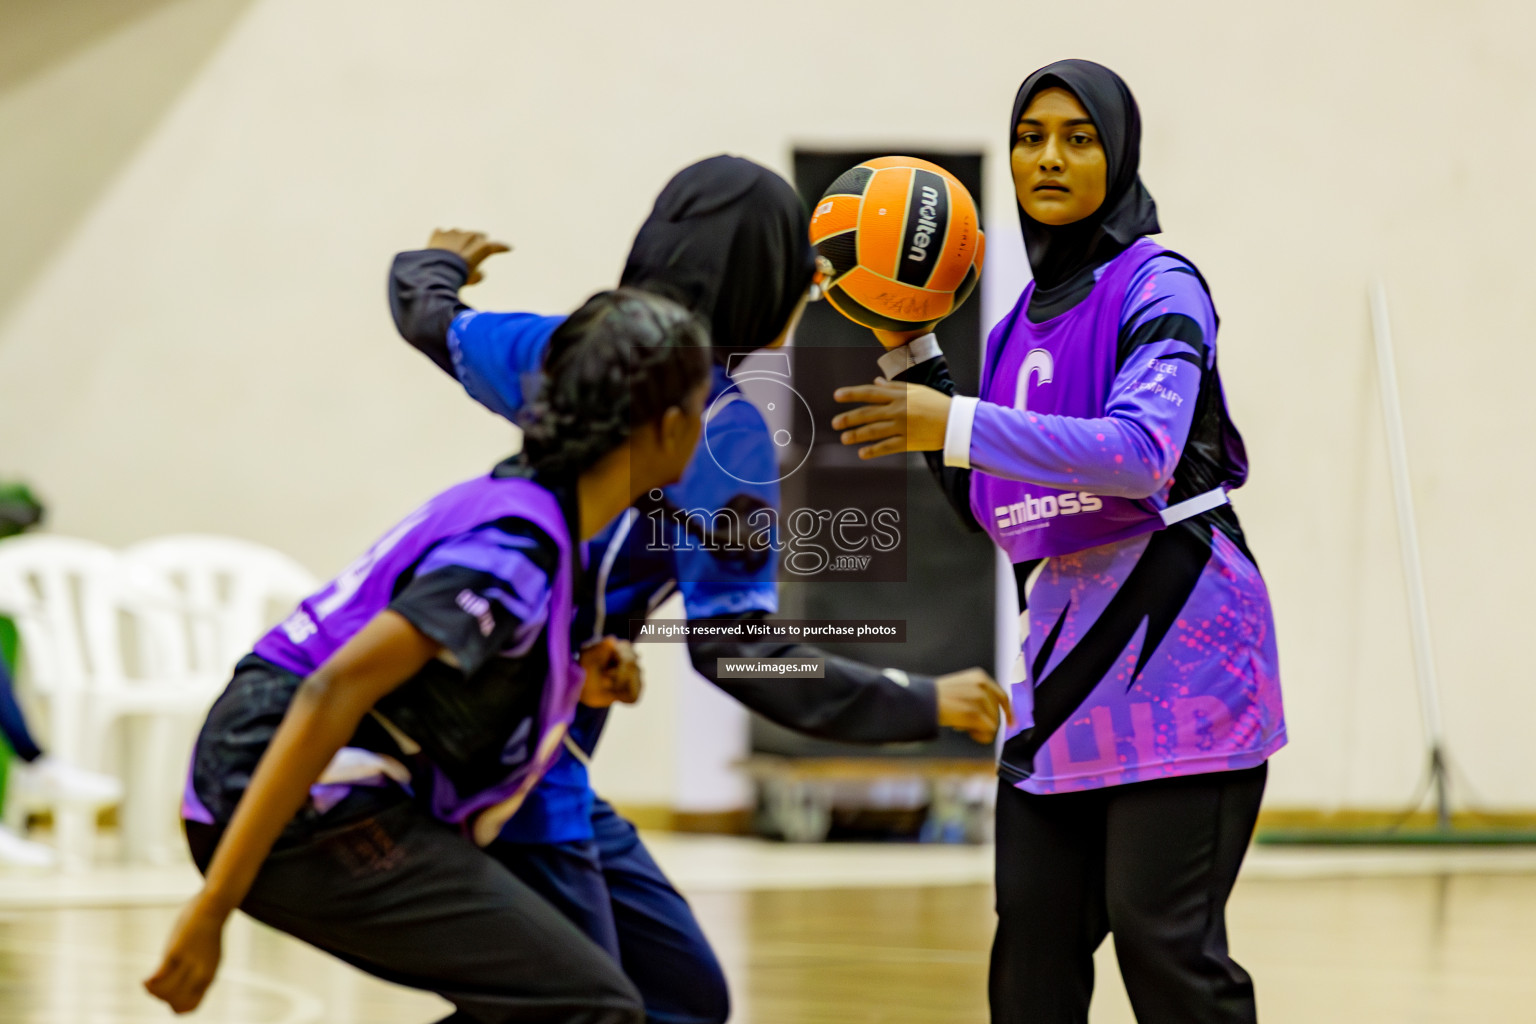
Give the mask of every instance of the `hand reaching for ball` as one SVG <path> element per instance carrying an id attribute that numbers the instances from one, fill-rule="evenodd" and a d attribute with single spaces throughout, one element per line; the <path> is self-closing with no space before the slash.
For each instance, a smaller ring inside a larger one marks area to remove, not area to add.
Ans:
<path id="1" fill-rule="evenodd" d="M 641 696 L 643 681 L 637 657 L 632 644 L 611 635 L 583 646 L 579 661 L 586 674 L 580 697 L 580 703 L 593 708 L 606 708 L 615 703 L 636 703 Z"/>
<path id="2" fill-rule="evenodd" d="M 838 176 L 815 205 L 809 225 L 810 241 L 830 269 L 822 290 L 833 309 L 871 330 L 888 350 L 934 330 L 935 326 L 962 306 L 975 289 L 984 263 L 985 241 L 974 199 L 959 179 L 941 165 L 909 156 L 887 156 L 864 162 Z"/>
<path id="3" fill-rule="evenodd" d="M 841 404 L 868 403 L 832 418 L 832 427 L 842 432 L 841 441 L 845 446 L 862 445 L 858 453 L 862 460 L 910 451 L 936 451 L 944 448 L 951 399 L 940 391 L 923 385 L 887 381 L 878 377 L 873 384 L 838 388 L 834 392 L 834 399 Z"/>

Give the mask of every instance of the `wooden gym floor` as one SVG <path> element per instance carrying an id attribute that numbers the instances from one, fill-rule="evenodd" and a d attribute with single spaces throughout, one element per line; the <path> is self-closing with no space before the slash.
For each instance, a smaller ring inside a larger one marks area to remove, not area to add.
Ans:
<path id="1" fill-rule="evenodd" d="M 911 848 L 798 848 L 729 840 L 695 841 L 657 838 L 658 855 L 689 894 L 731 977 L 738 1021 L 762 1024 L 977 1024 L 986 1020 L 985 977 L 991 919 L 986 850 Z M 1229 917 L 1235 952 L 1255 976 L 1265 1023 L 1536 1021 L 1536 866 L 1530 853 L 1489 856 L 1259 853 L 1235 892 Z M 171 1018 L 141 993 L 136 982 L 151 967 L 176 911 L 172 901 L 196 882 L 185 866 L 136 872 L 106 869 L 73 880 L 6 873 L 0 880 L 0 1022 L 7 1024 L 135 1024 Z M 436 997 L 386 986 L 241 917 L 229 932 L 224 973 L 196 1020 L 234 1024 L 425 1024 L 448 1012 Z M 1093 1024 L 1132 1021 L 1108 943 L 1100 952 Z"/>

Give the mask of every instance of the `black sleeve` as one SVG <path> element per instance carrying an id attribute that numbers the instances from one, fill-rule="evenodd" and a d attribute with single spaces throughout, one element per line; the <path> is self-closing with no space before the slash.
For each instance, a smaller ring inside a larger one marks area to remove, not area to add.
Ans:
<path id="1" fill-rule="evenodd" d="M 513 645 L 519 633 L 543 627 L 545 608 L 537 608 L 537 617 L 525 620 L 512 613 L 502 602 L 480 596 L 486 592 L 493 592 L 503 584 L 492 574 L 461 567 L 445 567 L 416 578 L 388 607 L 404 617 L 419 631 L 438 643 L 453 657 L 454 663 L 465 676 L 474 675 L 499 653 Z"/>
<path id="2" fill-rule="evenodd" d="M 468 266 L 459 255 L 440 249 L 400 252 L 394 259 L 389 278 L 389 303 L 397 329 L 403 338 L 451 376 L 455 375 L 448 343 L 448 332 L 454 318 L 469 307 L 458 299 L 458 293 L 469 278 Z"/>
<path id="3" fill-rule="evenodd" d="M 930 471 L 963 525 L 969 532 L 980 532 L 981 526 L 976 520 L 970 506 L 971 470 L 945 466 L 943 451 L 923 452 Z M 944 356 L 938 355 L 896 375 L 895 380 L 926 385 L 952 397 L 957 392 Z"/>
<path id="4" fill-rule="evenodd" d="M 389 607 L 450 652 L 463 674 L 471 677 L 497 656 L 520 658 L 529 653 L 548 622 L 552 579 L 560 568 L 560 550 L 554 541 L 536 524 L 511 515 L 477 529 L 441 541 L 420 561 L 415 574 L 393 597 Z"/>
<path id="5" fill-rule="evenodd" d="M 731 697 L 775 723 L 813 737 L 856 743 L 892 743 L 930 740 L 939 736 L 936 684 L 932 677 L 892 673 L 803 644 L 710 639 L 689 639 L 689 651 L 694 668 Z M 825 679 L 771 678 L 721 678 L 717 670 L 718 657 L 782 658 L 825 658 Z M 762 618 L 764 613 L 754 612 L 737 617 L 743 619 Z"/>

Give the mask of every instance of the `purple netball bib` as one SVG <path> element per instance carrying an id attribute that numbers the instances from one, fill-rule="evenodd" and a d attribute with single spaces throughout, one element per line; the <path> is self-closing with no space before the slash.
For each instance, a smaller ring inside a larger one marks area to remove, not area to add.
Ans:
<path id="1" fill-rule="evenodd" d="M 989 334 L 981 400 L 1029 412 L 1084 418 L 1102 417 L 1118 367 L 1117 348 L 1125 294 L 1138 268 L 1165 249 L 1141 238 L 1108 264 L 1088 297 L 1064 314 L 1035 325 L 1025 314 L 1035 283 L 1025 289 L 1013 310 Z M 1066 554 L 1130 538 L 1163 527 L 1162 517 L 1139 501 L 1078 491 L 1065 491 L 973 471 L 970 501 L 977 520 L 1014 563 Z"/>
<path id="2" fill-rule="evenodd" d="M 497 785 L 475 793 L 459 794 L 442 769 L 435 767 L 431 799 L 434 816 L 463 828 L 483 845 L 491 840 L 558 754 L 575 711 L 584 675 L 572 656 L 570 634 L 573 606 L 575 546 L 556 496 L 530 479 L 485 475 L 455 486 L 431 499 L 381 538 L 361 557 L 256 644 L 254 653 L 302 677 L 312 672 L 390 603 L 399 577 L 443 540 L 512 514 L 536 524 L 555 541 L 560 553 L 559 568 L 550 578 L 546 635 L 549 665 L 535 722 L 534 756 L 515 767 Z"/>

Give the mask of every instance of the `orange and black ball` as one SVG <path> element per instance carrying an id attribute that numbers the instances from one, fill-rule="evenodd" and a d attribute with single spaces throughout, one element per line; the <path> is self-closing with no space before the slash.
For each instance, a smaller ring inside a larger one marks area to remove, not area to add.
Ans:
<path id="1" fill-rule="evenodd" d="M 830 261 L 834 272 L 826 288 L 827 300 L 845 316 L 867 327 L 890 331 L 928 331 L 962 304 L 975 288 L 982 268 L 984 241 L 974 200 L 956 177 L 934 163 L 910 157 L 888 156 L 865 162 L 840 175 L 820 200 L 810 222 L 811 241 L 819 253 Z"/>

